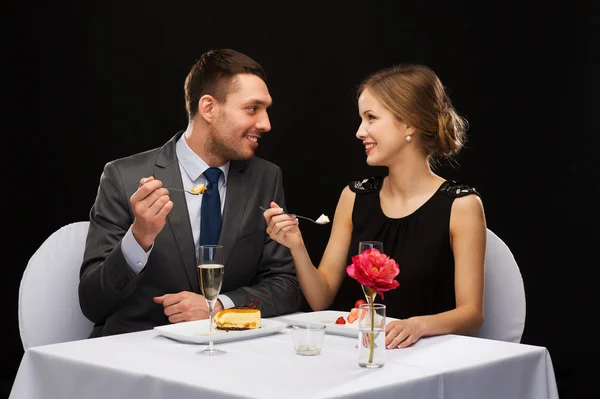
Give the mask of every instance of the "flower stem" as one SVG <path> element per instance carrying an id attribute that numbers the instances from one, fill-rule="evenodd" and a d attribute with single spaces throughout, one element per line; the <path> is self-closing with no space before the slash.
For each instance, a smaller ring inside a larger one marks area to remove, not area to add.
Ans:
<path id="1" fill-rule="evenodd" d="M 375 291 L 367 287 L 363 286 L 363 291 L 365 295 L 368 305 L 369 303 L 371 320 L 370 327 L 371 331 L 370 336 L 370 343 L 369 356 L 368 363 L 373 363 L 374 354 L 375 338 L 374 331 L 375 317 L 374 304 L 376 293 Z"/>
<path id="2" fill-rule="evenodd" d="M 374 338 L 375 340 L 374 331 L 374 305 L 372 302 L 370 306 L 371 308 L 371 327 L 370 346 L 370 350 L 368 363 L 373 363 L 374 351 Z"/>

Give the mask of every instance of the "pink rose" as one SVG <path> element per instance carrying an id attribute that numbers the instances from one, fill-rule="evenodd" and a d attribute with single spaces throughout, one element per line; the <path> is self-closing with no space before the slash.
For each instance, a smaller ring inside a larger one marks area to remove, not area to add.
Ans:
<path id="1" fill-rule="evenodd" d="M 356 280 L 365 287 L 373 290 L 383 298 L 383 292 L 397 288 L 400 284 L 394 279 L 400 272 L 397 262 L 386 255 L 380 252 L 376 249 L 367 249 L 360 254 L 352 257 L 352 264 L 348 266 L 346 270 L 348 275 Z"/>

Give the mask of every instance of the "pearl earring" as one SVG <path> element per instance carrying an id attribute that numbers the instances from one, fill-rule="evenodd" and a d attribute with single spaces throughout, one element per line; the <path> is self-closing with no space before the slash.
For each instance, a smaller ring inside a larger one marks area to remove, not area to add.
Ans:
<path id="1" fill-rule="evenodd" d="M 405 138 L 408 143 L 410 143 L 412 139 L 412 136 L 411 135 L 407 135 L 406 138 Z"/>

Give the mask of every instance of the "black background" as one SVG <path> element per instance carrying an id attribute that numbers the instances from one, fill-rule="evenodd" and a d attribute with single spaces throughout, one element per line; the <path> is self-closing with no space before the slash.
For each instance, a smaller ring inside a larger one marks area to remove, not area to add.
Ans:
<path id="1" fill-rule="evenodd" d="M 50 233 L 67 223 L 87 219 L 105 162 L 162 145 L 177 131 L 187 126 L 182 87 L 188 70 L 200 54 L 212 48 L 228 47 L 244 52 L 264 66 L 274 103 L 270 111 L 272 131 L 262 139 L 256 154 L 277 163 L 283 169 L 288 210 L 308 216 L 333 215 L 340 192 L 348 182 L 383 172 L 365 165 L 363 148 L 354 136 L 359 123 L 354 90 L 364 76 L 377 69 L 408 60 L 431 65 L 447 87 L 456 109 L 470 121 L 469 140 L 454 167 L 445 165 L 437 170 L 442 176 L 473 185 L 481 192 L 489 227 L 510 246 L 523 274 L 527 300 L 527 318 L 522 343 L 548 347 L 553 361 L 561 398 L 590 398 L 599 391 L 592 365 L 600 354 L 597 331 L 591 328 L 591 321 L 598 320 L 597 299 L 598 272 L 598 208 L 600 197 L 596 179 L 599 138 L 598 61 L 598 6 L 582 1 L 556 5 L 524 3 L 512 6 L 504 2 L 410 2 L 266 3 L 131 1 L 76 2 L 63 0 L 32 5 L 26 10 L 28 22 L 7 37 L 17 53 L 4 64 L 16 68 L 4 80 L 18 89 L 4 108 L 15 122 L 5 124 L 7 178 L 4 202 L 10 225 L 5 236 L 2 287 L 5 301 L 3 329 L 7 338 L 1 346 L 3 391 L 8 392 L 23 353 L 19 336 L 17 312 L 19 282 L 29 258 Z M 304 225 L 303 230 L 311 256 L 318 264 L 331 227 Z"/>

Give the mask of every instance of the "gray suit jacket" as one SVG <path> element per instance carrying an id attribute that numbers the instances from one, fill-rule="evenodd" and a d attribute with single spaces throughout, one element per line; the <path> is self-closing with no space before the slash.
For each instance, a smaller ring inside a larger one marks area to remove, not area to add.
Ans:
<path id="1" fill-rule="evenodd" d="M 96 199 L 90 211 L 90 224 L 80 276 L 79 295 L 82 312 L 96 325 L 90 337 L 144 330 L 169 323 L 162 306 L 153 302 L 153 297 L 183 291 L 200 292 L 195 250 L 184 192 L 170 192 L 174 206 L 167 218 L 166 225 L 157 237 L 145 268 L 139 275 L 133 274 L 122 253 L 121 240 L 133 222 L 134 216 L 129 200 L 138 187 L 139 178 L 150 176 L 160 179 L 165 187 L 183 188 L 175 149 L 177 139 L 182 135 L 181 131 L 162 147 L 107 163 L 101 177 Z M 250 161 L 231 161 L 223 214 L 223 224 L 219 242 L 224 247 L 225 275 L 221 293 L 225 294 L 238 306 L 259 299 L 263 318 L 295 312 L 300 309 L 303 298 L 289 250 L 271 239 L 266 232 L 266 223 L 258 206 L 268 207 L 272 199 L 285 208 L 281 169 L 276 165 L 254 156 Z"/>

